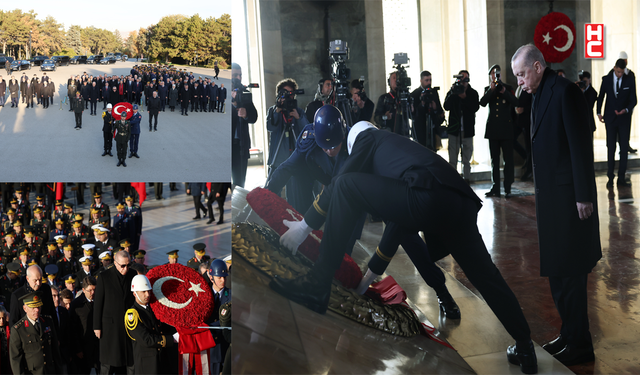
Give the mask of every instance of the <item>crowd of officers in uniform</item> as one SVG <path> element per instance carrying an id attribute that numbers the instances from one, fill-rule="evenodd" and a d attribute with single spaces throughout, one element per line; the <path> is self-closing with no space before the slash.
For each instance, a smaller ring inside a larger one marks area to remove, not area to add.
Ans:
<path id="1" fill-rule="evenodd" d="M 66 373 L 89 374 L 93 368 L 98 373 L 113 373 L 114 367 L 100 362 L 99 338 L 93 333 L 94 297 L 101 275 L 114 267 L 114 261 L 120 265 L 123 258 L 129 260 L 127 273 L 143 275 L 149 270 L 145 262 L 146 250 L 138 249 L 142 225 L 142 212 L 132 196 L 126 196 L 125 203 L 118 203 L 114 210 L 104 203 L 100 193 L 95 193 L 89 219 L 73 211 L 73 205 L 57 199 L 49 211 L 43 195 L 37 195 L 35 204 L 31 205 L 25 198 L 28 194 L 20 188 L 16 188 L 8 209 L 1 216 L 0 234 L 2 238 L 0 257 L 0 373 Z M 210 267 L 215 260 L 206 255 L 206 244 L 198 243 L 193 246 L 194 256 L 186 264 L 202 275 L 209 288 L 216 284 Z M 216 331 L 214 335 L 219 346 L 214 363 L 219 372 L 229 343 Z M 170 358 L 163 371 L 177 374 L 178 358 L 177 349 L 168 353 Z M 230 302 L 229 288 L 225 289 L 225 277 L 216 277 L 223 285 L 212 290 L 229 296 L 223 303 Z M 168 264 L 178 263 L 178 249 L 167 252 Z M 215 322 L 219 325 L 217 312 L 220 306 L 216 306 Z M 110 351 L 126 351 L 125 348 L 111 348 Z M 26 347 L 33 342 L 35 347 Z M 137 362 L 135 368 L 141 368 Z"/>

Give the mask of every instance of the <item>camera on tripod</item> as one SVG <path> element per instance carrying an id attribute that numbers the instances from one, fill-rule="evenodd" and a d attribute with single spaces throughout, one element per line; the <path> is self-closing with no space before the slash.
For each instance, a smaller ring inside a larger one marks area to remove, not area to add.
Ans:
<path id="1" fill-rule="evenodd" d="M 252 93 L 247 88 L 259 88 L 259 84 L 254 83 L 244 86 L 238 78 L 232 78 L 232 90 L 236 92 L 236 95 L 234 100 L 236 108 L 246 108 L 252 106 Z"/>
<path id="2" fill-rule="evenodd" d="M 503 83 L 501 80 L 501 71 L 499 66 L 498 65 L 495 69 L 495 78 L 494 83 L 498 92 L 500 92 L 504 86 L 503 87 Z"/>
<path id="3" fill-rule="evenodd" d="M 297 103 L 297 99 L 294 97 L 298 94 L 304 94 L 304 89 L 301 89 L 290 91 L 283 89 L 281 89 L 276 98 L 276 108 L 280 108 L 287 117 L 290 112 L 294 110 L 298 107 Z"/>
<path id="4" fill-rule="evenodd" d="M 463 83 L 471 81 L 468 79 L 470 78 L 464 78 L 466 77 L 462 74 L 458 74 L 460 75 L 453 75 L 453 78 L 457 78 L 456 79 L 451 88 L 452 94 L 459 95 L 464 93 L 465 91 L 465 87 Z"/>
<path id="5" fill-rule="evenodd" d="M 346 67 L 346 62 L 349 58 L 349 49 L 346 41 L 339 40 L 335 40 L 329 42 L 329 52 L 332 63 L 332 76 L 334 79 L 335 85 L 336 101 L 343 99 L 347 99 L 349 96 L 350 69 Z"/>
<path id="6" fill-rule="evenodd" d="M 403 66 L 409 64 L 409 59 L 406 53 L 395 53 L 393 61 L 396 65 L 393 67 L 397 70 L 396 77 L 396 91 L 400 100 L 407 100 L 409 93 L 409 88 L 411 85 L 411 79 L 408 75 L 405 67 Z"/>

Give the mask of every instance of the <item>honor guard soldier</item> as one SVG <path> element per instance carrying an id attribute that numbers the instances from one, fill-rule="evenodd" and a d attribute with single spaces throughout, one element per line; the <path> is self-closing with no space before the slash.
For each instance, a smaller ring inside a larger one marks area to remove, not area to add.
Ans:
<path id="1" fill-rule="evenodd" d="M 163 352 L 163 348 L 169 347 L 173 345 L 173 338 L 162 334 L 160 330 L 160 324 L 149 304 L 151 293 L 151 285 L 147 277 L 143 275 L 136 275 L 131 282 L 131 290 L 135 297 L 135 301 L 132 307 L 126 311 L 124 318 L 126 331 L 132 342 L 135 371 L 136 374 L 157 374 L 161 372 L 160 363 Z"/>
<path id="2" fill-rule="evenodd" d="M 133 111 L 133 114 L 130 120 L 130 144 L 129 142 L 130 149 L 130 153 L 129 158 L 135 157 L 139 158 L 137 153 L 140 134 L 140 123 L 142 119 L 141 115 L 138 111 L 138 105 L 134 104 L 132 107 Z M 126 167 L 126 165 L 122 164 Z"/>
<path id="3" fill-rule="evenodd" d="M 208 255 L 205 255 L 205 251 L 206 245 L 203 243 L 197 243 L 193 245 L 193 247 L 195 256 L 187 262 L 187 266 L 193 269 L 197 272 L 199 272 L 199 268 L 200 264 L 207 262 L 211 259 Z"/>
<path id="4" fill-rule="evenodd" d="M 7 264 L 13 261 L 17 257 L 17 253 L 18 249 L 17 244 L 15 244 L 15 233 L 11 230 L 5 233 L 4 237 L 5 243 L 2 247 L 2 263 Z"/>
<path id="5" fill-rule="evenodd" d="M 31 226 L 33 226 L 35 232 L 38 237 L 43 238 L 48 238 L 51 228 L 51 224 L 49 219 L 46 219 L 46 213 L 42 208 L 38 207 L 33 210 L 34 217 L 31 221 Z"/>
<path id="6" fill-rule="evenodd" d="M 0 267 L 5 271 L 0 279 L 0 303 L 4 306 L 7 311 L 10 311 L 11 294 L 19 287 L 20 281 L 20 269 L 18 264 L 13 262 L 6 265 L 6 267 Z"/>
<path id="7" fill-rule="evenodd" d="M 134 249 L 138 249 L 140 240 L 141 233 L 143 222 L 141 207 L 135 205 L 133 197 L 129 194 L 125 199 L 125 205 L 126 203 L 125 212 L 133 219 L 135 227 L 135 237 L 129 237 L 133 239 Z"/>
<path id="8" fill-rule="evenodd" d="M 97 273 L 94 266 L 93 257 L 91 256 L 85 256 L 80 259 L 81 268 L 75 273 L 75 277 L 77 285 L 80 285 L 86 277 L 95 275 Z"/>
<path id="9" fill-rule="evenodd" d="M 26 315 L 11 327 L 10 343 L 9 348 L 11 355 L 11 366 L 13 374 L 62 374 L 62 360 L 59 349 L 59 342 L 52 318 L 41 314 L 43 302 L 39 292 L 32 292 L 20 297 Z"/>
<path id="10" fill-rule="evenodd" d="M 104 150 L 102 156 L 107 156 L 105 155 L 113 156 L 111 151 L 113 144 L 113 124 L 114 120 L 112 116 L 112 104 L 109 103 L 106 108 L 102 115 L 103 121 L 103 126 L 102 130 L 103 132 L 104 146 L 103 144 Z"/>
<path id="11" fill-rule="evenodd" d="M 96 209 L 100 211 L 100 218 L 105 217 L 110 217 L 110 210 L 108 205 L 102 202 L 102 198 L 100 193 L 95 193 L 94 196 L 94 203 L 89 207 L 92 209 Z"/>
<path id="12" fill-rule="evenodd" d="M 57 265 L 59 269 L 59 276 L 60 278 L 66 275 L 70 274 L 74 274 L 80 269 L 79 265 L 77 261 L 73 256 L 74 249 L 72 245 L 68 243 L 63 248 L 64 252 L 64 256 L 62 259 L 58 260 Z"/>
<path id="13" fill-rule="evenodd" d="M 43 277 L 43 283 L 47 283 L 50 286 L 59 286 L 58 272 L 59 270 L 57 265 L 55 264 L 49 264 L 43 269 L 45 269 L 46 277 L 47 278 Z"/>
<path id="14" fill-rule="evenodd" d="M 132 254 L 133 256 L 133 261 L 138 264 L 141 265 L 144 269 L 144 273 L 146 274 L 148 270 L 147 266 L 144 264 L 145 260 L 146 252 L 145 250 L 137 250 Z"/>
<path id="15" fill-rule="evenodd" d="M 226 263 L 220 259 L 214 259 L 208 271 L 208 275 L 212 283 L 212 291 L 214 294 L 214 308 L 212 313 L 207 322 L 208 325 L 215 327 L 220 327 L 219 314 L 221 305 L 231 302 L 231 290 L 226 287 L 226 279 L 228 276 L 228 271 Z M 216 345 L 211 351 L 210 361 L 213 368 L 212 374 L 218 374 L 221 372 L 226 352 L 229 346 L 229 344 L 222 334 L 222 330 L 216 329 L 211 331 L 213 337 Z"/>
<path id="16" fill-rule="evenodd" d="M 178 263 L 179 254 L 178 256 L 178 254 L 179 250 L 173 250 L 167 253 L 168 257 L 168 263 L 165 264 L 174 264 Z"/>
<path id="17" fill-rule="evenodd" d="M 131 138 L 131 124 L 126 118 L 126 112 L 122 112 L 120 120 L 115 122 L 114 126 L 115 130 L 115 135 L 117 154 L 119 162 L 118 162 L 117 166 L 122 166 L 126 167 L 127 146 L 129 141 Z"/>

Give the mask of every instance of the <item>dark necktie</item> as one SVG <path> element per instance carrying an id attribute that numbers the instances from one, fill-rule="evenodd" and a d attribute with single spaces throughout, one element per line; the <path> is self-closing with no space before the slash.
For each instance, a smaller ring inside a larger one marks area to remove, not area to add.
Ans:
<path id="1" fill-rule="evenodd" d="M 214 307 L 217 308 L 220 306 L 220 293 L 215 293 L 215 302 Z"/>
<path id="2" fill-rule="evenodd" d="M 34 328 L 37 330 L 35 331 L 39 334 L 38 335 L 42 334 L 40 332 L 40 325 L 38 321 L 36 321 L 34 325 Z"/>
<path id="3" fill-rule="evenodd" d="M 621 78 L 618 78 L 617 81 L 616 94 L 616 98 L 620 90 L 620 86 Z"/>

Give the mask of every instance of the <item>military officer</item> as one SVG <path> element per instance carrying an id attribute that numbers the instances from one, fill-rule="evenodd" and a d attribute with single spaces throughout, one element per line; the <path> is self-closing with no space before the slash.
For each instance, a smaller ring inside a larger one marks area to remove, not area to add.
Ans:
<path id="1" fill-rule="evenodd" d="M 70 274 L 75 273 L 79 270 L 79 266 L 77 260 L 73 257 L 74 247 L 69 243 L 63 247 L 64 252 L 64 257 L 56 262 L 59 269 L 58 276 L 61 278 L 65 276 Z"/>
<path id="2" fill-rule="evenodd" d="M 112 104 L 108 104 L 105 110 L 102 115 L 103 121 L 103 126 L 102 130 L 103 132 L 104 146 L 103 144 L 104 150 L 102 156 L 107 156 L 105 155 L 113 156 L 111 151 L 113 143 L 113 125 L 114 120 L 111 113 L 112 111 Z"/>
<path id="3" fill-rule="evenodd" d="M 165 264 L 174 264 L 178 263 L 179 254 L 178 256 L 178 254 L 179 250 L 174 250 L 167 252 L 168 258 L 168 263 Z"/>
<path id="4" fill-rule="evenodd" d="M 220 327 L 219 314 L 220 306 L 231 301 L 231 290 L 226 287 L 226 279 L 228 276 L 228 271 L 226 263 L 220 259 L 214 259 L 208 271 L 208 276 L 212 284 L 212 290 L 214 294 L 214 308 L 212 313 L 207 322 L 211 326 Z M 212 374 L 218 374 L 221 372 L 226 352 L 229 346 L 229 344 L 222 334 L 221 330 L 211 330 L 216 345 L 212 350 L 210 359 L 213 369 Z"/>
<path id="5" fill-rule="evenodd" d="M 143 267 L 145 271 L 145 275 L 148 270 L 147 266 L 144 264 L 145 260 L 146 252 L 145 250 L 137 250 L 132 254 L 133 256 L 133 261 Z"/>
<path id="6" fill-rule="evenodd" d="M 126 118 L 126 114 L 124 111 L 121 115 L 121 120 L 116 122 L 114 125 L 116 134 L 115 135 L 117 153 L 119 162 L 117 165 L 118 167 L 122 165 L 126 167 L 127 146 L 129 141 L 131 138 L 131 124 Z"/>
<path id="7" fill-rule="evenodd" d="M 140 207 L 134 204 L 134 200 L 132 196 L 128 195 L 125 199 L 126 206 L 125 209 L 126 214 L 133 219 L 134 224 L 135 228 L 135 236 L 130 238 L 134 239 L 133 240 L 133 245 L 134 249 L 139 249 L 139 244 L 143 222 L 142 213 Z"/>
<path id="8" fill-rule="evenodd" d="M 66 236 L 67 232 L 64 228 L 65 224 L 65 222 L 62 218 L 58 218 L 55 222 L 55 229 L 51 230 L 49 237 L 49 240 L 53 240 L 56 236 L 62 235 Z"/>
<path id="9" fill-rule="evenodd" d="M 44 276 L 43 279 L 43 283 L 46 283 L 50 286 L 59 286 L 60 284 L 60 280 L 58 277 L 59 270 L 57 265 L 55 264 L 48 264 L 47 266 L 46 264 L 45 268 L 46 280 Z"/>
<path id="10" fill-rule="evenodd" d="M 50 220 L 46 219 L 46 212 L 40 207 L 38 207 L 33 210 L 34 216 L 30 223 L 34 228 L 36 235 L 42 238 L 48 237 L 51 229 L 51 225 Z"/>
<path id="11" fill-rule="evenodd" d="M 4 306 L 7 311 L 10 311 L 11 294 L 19 287 L 20 281 L 20 269 L 17 263 L 12 262 L 6 265 L 6 273 L 0 277 L 0 303 Z"/>
<path id="12" fill-rule="evenodd" d="M 73 109 L 75 117 L 75 129 L 78 130 L 82 128 L 82 114 L 85 108 L 85 102 L 83 98 L 82 99 L 81 94 L 80 92 L 76 92 L 76 96 L 73 100 Z"/>
<path id="13" fill-rule="evenodd" d="M 57 334 L 51 316 L 41 315 L 43 302 L 39 292 L 32 292 L 20 297 L 26 315 L 11 327 L 10 343 L 11 367 L 14 374 L 57 374 L 62 373 L 62 362 Z"/>
<path id="14" fill-rule="evenodd" d="M 206 245 L 203 243 L 197 243 L 193 245 L 194 253 L 194 257 L 187 262 L 187 266 L 194 269 L 195 271 L 199 271 L 200 264 L 210 261 L 210 256 L 205 255 L 205 251 Z"/>
<path id="15" fill-rule="evenodd" d="M 113 252 L 118 246 L 118 242 L 113 239 L 108 237 L 109 229 L 105 228 L 101 226 L 94 226 L 94 232 L 96 236 L 97 241 L 95 243 L 96 247 L 95 252 L 99 255 L 104 251 L 108 250 Z"/>
<path id="16" fill-rule="evenodd" d="M 112 252 L 110 251 L 106 251 L 101 254 L 100 254 L 99 258 L 102 265 L 100 267 L 97 271 L 97 275 L 98 274 L 105 270 L 109 268 L 113 265 L 113 259 Z"/>
<path id="17" fill-rule="evenodd" d="M 88 231 L 83 231 L 82 228 L 84 226 L 80 221 L 76 221 L 72 226 L 72 233 L 68 236 L 67 241 L 73 248 L 73 256 L 77 257 L 82 255 L 82 248 L 81 246 L 85 244 L 88 239 L 88 235 L 89 235 Z"/>
<path id="18" fill-rule="evenodd" d="M 60 257 L 60 253 L 58 250 L 56 242 L 52 241 L 51 241 L 47 243 L 47 247 L 48 251 L 47 255 L 43 255 L 40 260 L 40 264 L 43 268 L 47 265 L 52 264 L 56 264 Z"/>
<path id="19" fill-rule="evenodd" d="M 15 235 L 12 229 L 9 231 L 5 232 L 5 243 L 2 247 L 2 258 L 1 263 L 7 264 L 13 261 L 17 256 L 18 245 L 15 242 Z"/>
<path id="20" fill-rule="evenodd" d="M 24 245 L 20 245 L 18 249 L 18 251 L 19 257 L 12 262 L 18 264 L 19 268 L 20 276 L 26 276 L 26 269 L 28 268 L 29 258 L 29 252 L 25 247 Z"/>
<path id="21" fill-rule="evenodd" d="M 131 291 L 135 297 L 135 301 L 132 307 L 126 311 L 124 319 L 127 334 L 132 341 L 135 371 L 136 374 L 157 374 L 161 372 L 160 363 L 164 348 L 172 346 L 174 341 L 172 337 L 163 335 L 160 329 L 160 324 L 149 304 L 151 293 L 151 285 L 147 277 L 143 275 L 135 275 L 131 282 Z"/>
<path id="22" fill-rule="evenodd" d="M 46 205 L 44 196 L 40 194 L 36 196 L 36 203 L 32 208 L 32 212 L 35 214 L 36 209 L 40 209 L 43 214 L 43 218 L 49 218 L 50 216 L 49 208 Z"/>
<path id="23" fill-rule="evenodd" d="M 93 256 L 83 256 L 79 261 L 82 267 L 75 273 L 76 287 L 77 289 L 81 285 L 83 281 L 86 277 L 96 275 L 97 273 L 93 260 Z"/>
<path id="24" fill-rule="evenodd" d="M 130 138 L 129 149 L 130 147 L 130 153 L 129 158 L 135 157 L 139 158 L 137 153 L 140 134 L 140 123 L 142 119 L 141 115 L 138 111 L 138 106 L 139 105 L 135 104 L 132 106 L 133 110 L 133 114 L 130 120 L 131 129 L 130 132 L 131 133 Z"/>
<path id="25" fill-rule="evenodd" d="M 118 213 L 114 217 L 113 222 L 113 226 L 114 230 L 118 235 L 118 239 L 131 238 L 135 238 L 135 225 L 134 221 L 125 211 L 125 207 L 121 202 L 116 206 Z"/>
<path id="26" fill-rule="evenodd" d="M 132 244 L 130 240 L 128 239 L 124 239 L 119 242 L 119 250 L 116 251 L 126 251 L 130 253 L 131 253 L 132 248 Z"/>
<path id="27" fill-rule="evenodd" d="M 29 256 L 37 262 L 39 262 L 42 255 L 44 251 L 43 246 L 42 238 L 35 235 L 32 228 L 30 228 L 25 230 L 25 241 L 24 245 L 26 250 L 29 252 Z"/>
<path id="28" fill-rule="evenodd" d="M 94 203 L 89 207 L 92 209 L 96 209 L 100 211 L 100 218 L 106 217 L 110 217 L 110 209 L 108 205 L 102 202 L 102 198 L 100 193 L 95 193 L 94 196 Z"/>

